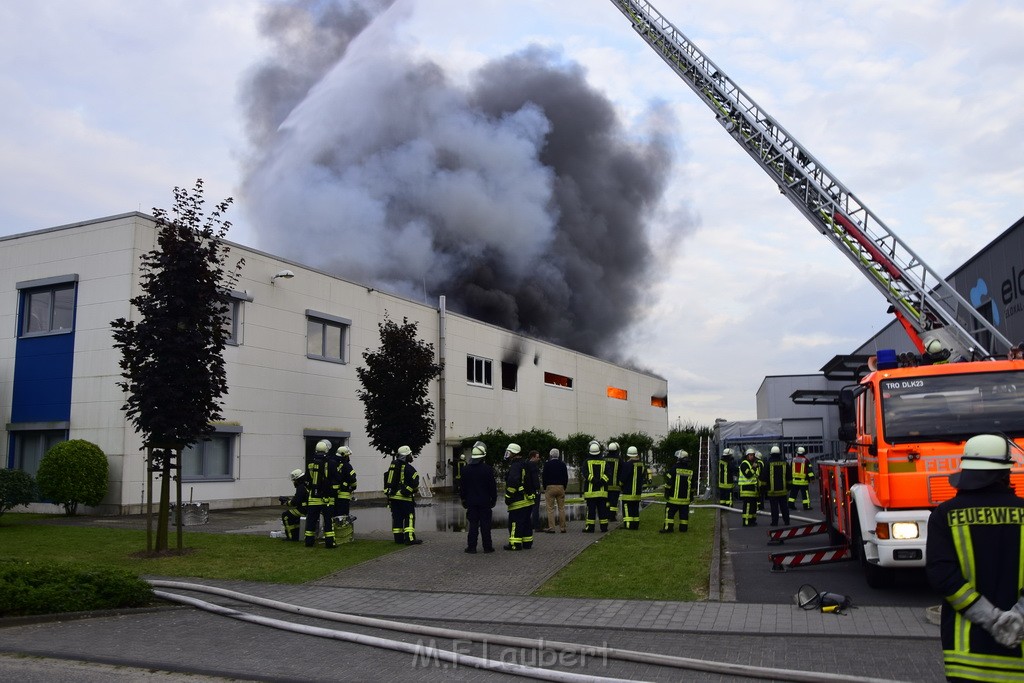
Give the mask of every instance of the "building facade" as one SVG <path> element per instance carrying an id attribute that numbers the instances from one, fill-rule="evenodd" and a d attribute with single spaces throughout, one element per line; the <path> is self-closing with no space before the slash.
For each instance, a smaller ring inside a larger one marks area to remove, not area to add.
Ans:
<path id="1" fill-rule="evenodd" d="M 667 381 L 446 311 L 443 298 L 434 306 L 400 297 L 230 242 L 229 262 L 246 259 L 236 290 L 226 293 L 231 340 L 224 351 L 229 389 L 214 438 L 197 444 L 183 454 L 182 496 L 220 508 L 273 504 L 291 489 L 287 473 L 302 465 L 306 454 L 321 437 L 352 448 L 362 498 L 379 495 L 387 457 L 370 449 L 356 371 L 365 350 L 380 347 L 378 325 L 386 318 L 417 323 L 420 338 L 433 344 L 446 371 L 429 389 L 437 420 L 434 442 L 415 461 L 422 475 L 435 486 L 444 486 L 449 475 L 446 465 L 463 439 L 493 428 L 513 433 L 536 428 L 550 430 L 559 438 L 583 432 L 600 437 L 637 430 L 658 438 L 668 432 Z M 145 498 L 144 444 L 124 416 L 118 350 L 112 348 L 111 320 L 138 317 L 128 301 L 140 293 L 140 257 L 157 246 L 155 220 L 139 212 L 0 238 L 0 410 L 5 426 L 0 463 L 34 473 L 43 454 L 54 442 L 81 438 L 97 444 L 108 456 L 111 486 L 99 512 L 125 514 L 140 511 Z"/>

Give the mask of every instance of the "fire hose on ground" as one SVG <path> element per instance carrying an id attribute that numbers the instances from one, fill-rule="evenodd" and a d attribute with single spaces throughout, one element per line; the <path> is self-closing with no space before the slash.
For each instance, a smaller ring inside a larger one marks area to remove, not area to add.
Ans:
<path id="1" fill-rule="evenodd" d="M 459 630 L 321 610 L 250 595 L 232 590 L 199 584 L 153 579 L 148 582 L 155 588 L 165 588 L 212 594 L 281 611 L 319 619 L 422 636 L 476 642 L 535 650 L 545 650 L 698 671 L 747 677 L 791 681 L 821 681 L 824 673 L 736 664 L 598 646 Z M 250 614 L 187 596 L 157 590 L 153 593 L 162 599 L 189 605 L 231 618 L 299 633 L 409 653 L 431 660 L 495 671 L 541 680 L 560 681 L 568 683 L 602 683 L 623 680 L 554 670 L 495 660 L 394 640 L 361 634 L 306 625 Z M 829 673 L 827 677 L 831 680 L 853 683 L 893 683 L 884 679 Z"/>

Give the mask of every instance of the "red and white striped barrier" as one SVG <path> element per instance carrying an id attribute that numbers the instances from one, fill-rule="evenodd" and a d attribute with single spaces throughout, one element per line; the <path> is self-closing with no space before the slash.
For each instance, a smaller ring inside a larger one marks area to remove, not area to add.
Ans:
<path id="1" fill-rule="evenodd" d="M 844 561 L 852 559 L 852 554 L 849 546 L 835 546 L 785 553 L 777 553 L 769 554 L 769 558 L 773 565 L 771 571 L 783 571 L 787 568 L 799 566 Z"/>

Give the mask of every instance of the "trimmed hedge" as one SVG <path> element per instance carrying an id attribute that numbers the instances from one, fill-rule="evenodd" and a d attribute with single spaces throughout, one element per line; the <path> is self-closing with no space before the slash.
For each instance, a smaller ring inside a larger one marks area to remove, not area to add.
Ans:
<path id="1" fill-rule="evenodd" d="M 145 606 L 153 600 L 152 590 L 148 583 L 127 571 L 109 568 L 95 568 L 63 563 L 29 563 L 12 560 L 0 560 L 0 617 L 21 616 Z"/>

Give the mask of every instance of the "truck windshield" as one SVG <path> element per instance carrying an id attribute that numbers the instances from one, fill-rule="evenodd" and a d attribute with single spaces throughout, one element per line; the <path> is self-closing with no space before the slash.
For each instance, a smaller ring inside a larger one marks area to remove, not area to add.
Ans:
<path id="1" fill-rule="evenodd" d="M 1024 373 L 1019 372 L 997 372 L 884 379 L 879 382 L 885 439 L 890 443 L 902 443 L 922 441 L 961 441 L 979 433 L 1000 433 L 1010 436 L 1024 436 Z"/>

